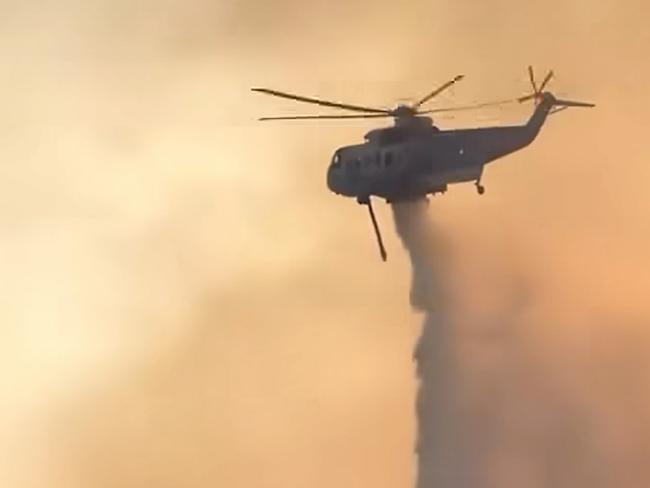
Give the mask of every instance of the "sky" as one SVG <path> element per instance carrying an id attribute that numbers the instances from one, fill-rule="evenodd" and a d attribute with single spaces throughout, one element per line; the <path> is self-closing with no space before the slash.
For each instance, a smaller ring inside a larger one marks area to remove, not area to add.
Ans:
<path id="1" fill-rule="evenodd" d="M 413 486 L 416 378 L 412 356 L 422 317 L 409 306 L 410 263 L 394 230 L 389 206 L 377 204 L 390 262 L 380 263 L 364 208 L 328 192 L 324 175 L 334 149 L 358 142 L 376 124 L 366 121 L 259 123 L 258 116 L 314 113 L 312 108 L 251 93 L 249 87 L 262 86 L 382 108 L 419 97 L 459 73 L 467 77 L 431 107 L 513 97 L 528 93 L 526 66 L 558 74 L 549 87 L 559 96 L 598 103 L 594 110 L 569 110 L 550 118 L 534 145 L 489 166 L 483 179 L 487 193 L 479 198 L 472 185 L 456 186 L 428 206 L 432 224 L 451 246 L 448 280 L 455 293 L 467 397 L 477 410 L 468 419 L 499 415 L 511 420 L 494 435 L 495 457 L 484 462 L 494 486 L 560 486 L 583 475 L 552 480 L 531 475 L 519 447 L 557 444 L 528 441 L 557 419 L 525 414 L 570 404 L 575 419 L 565 425 L 580 432 L 582 458 L 571 466 L 608 465 L 601 486 L 642 487 L 650 477 L 643 456 L 649 446 L 650 337 L 646 293 L 650 285 L 646 134 L 650 95 L 647 85 L 648 5 L 640 1 L 553 1 L 540 5 L 517 2 L 415 1 L 405 7 L 394 2 L 201 2 L 45 1 L 38 4 L 3 1 L 1 58 L 3 115 L 0 127 L 0 347 L 0 480 L 5 487 L 139 486 L 322 487 Z M 436 120 L 444 128 L 520 123 L 532 110 L 524 105 Z M 496 389 L 505 384 L 504 404 L 485 410 Z"/>

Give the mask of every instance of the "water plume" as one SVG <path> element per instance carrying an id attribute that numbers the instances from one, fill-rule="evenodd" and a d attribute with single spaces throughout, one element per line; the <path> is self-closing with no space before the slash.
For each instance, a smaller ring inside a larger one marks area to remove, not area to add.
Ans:
<path id="1" fill-rule="evenodd" d="M 486 296 L 486 284 L 472 285 L 465 277 L 450 251 L 452 235 L 447 236 L 429 219 L 426 202 L 410 202 L 393 206 L 396 229 L 409 255 L 412 267 L 410 301 L 413 309 L 424 314 L 421 334 L 414 352 L 418 382 L 416 405 L 417 421 L 417 488 L 461 488 L 478 486 L 495 488 L 577 486 L 603 487 L 628 486 L 648 477 L 648 471 L 637 462 L 641 448 L 631 445 L 621 446 L 619 436 L 627 442 L 636 437 L 626 429 L 645 424 L 639 415 L 632 421 L 634 409 L 622 407 L 622 399 L 638 406 L 644 401 L 640 394 L 602 395 L 616 383 L 620 389 L 624 383 L 603 377 L 596 379 L 591 371 L 602 368 L 616 374 L 630 370 L 643 371 L 646 361 L 638 361 L 633 368 L 632 350 L 611 352 L 612 344 L 621 346 L 621 336 L 607 345 L 593 337 L 588 350 L 579 350 L 567 344 L 573 320 L 556 310 L 538 296 L 542 291 L 521 271 L 507 287 L 503 281 L 510 270 L 498 267 L 499 277 L 489 277 L 492 288 L 504 288 L 507 299 L 489 312 L 473 302 L 475 290 Z M 618 408 L 632 416 L 617 425 L 622 430 L 615 434 L 611 427 Z M 486 241 L 482 246 L 493 261 L 498 261 L 495 249 Z M 565 333 L 546 338 L 542 331 L 560 327 Z M 595 317 L 586 317 L 594 325 L 603 323 Z"/>
<path id="2" fill-rule="evenodd" d="M 460 488 L 478 486 L 501 488 L 527 483 L 531 486 L 556 486 L 559 481 L 586 481 L 585 474 L 595 472 L 594 460 L 598 457 L 585 438 L 592 428 L 588 420 L 579 418 L 580 407 L 571 392 L 561 388 L 557 379 L 549 375 L 544 363 L 537 360 L 525 336 L 528 325 L 522 314 L 528 297 L 512 292 L 514 298 L 493 317 L 476 315 L 471 299 L 472 289 L 466 282 L 461 288 L 454 286 L 453 279 L 460 271 L 456 269 L 447 239 L 428 217 L 426 201 L 417 201 L 393 206 L 396 229 L 410 257 L 412 267 L 411 306 L 424 314 L 422 331 L 414 352 L 417 376 L 419 382 L 416 402 L 417 424 L 417 488 Z M 520 281 L 519 291 L 527 289 Z M 567 466 L 566 459 L 574 459 Z"/>
<path id="3" fill-rule="evenodd" d="M 462 448 L 458 402 L 459 398 L 456 362 L 455 358 L 453 329 L 450 311 L 451 307 L 449 290 L 446 279 L 448 262 L 445 241 L 439 230 L 431 224 L 427 214 L 427 203 L 422 200 L 392 205 L 396 229 L 410 257 L 412 268 L 412 283 L 410 293 L 410 301 L 413 308 L 425 314 L 421 334 L 414 352 L 419 382 L 416 405 L 417 417 L 417 441 L 416 450 L 418 461 L 417 488 L 461 486 L 460 476 L 468 471 L 458 464 L 463 457 L 458 451 Z"/>

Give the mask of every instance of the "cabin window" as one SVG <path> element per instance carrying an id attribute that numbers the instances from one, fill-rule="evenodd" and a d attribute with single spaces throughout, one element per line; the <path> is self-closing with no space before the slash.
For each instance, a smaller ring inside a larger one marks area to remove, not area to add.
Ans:
<path id="1" fill-rule="evenodd" d="M 361 159 L 358 157 L 356 157 L 354 162 L 357 169 L 360 169 L 361 165 Z"/>
<path id="2" fill-rule="evenodd" d="M 384 155 L 384 163 L 387 167 L 392 165 L 393 161 L 393 154 L 390 152 L 386 152 Z"/>

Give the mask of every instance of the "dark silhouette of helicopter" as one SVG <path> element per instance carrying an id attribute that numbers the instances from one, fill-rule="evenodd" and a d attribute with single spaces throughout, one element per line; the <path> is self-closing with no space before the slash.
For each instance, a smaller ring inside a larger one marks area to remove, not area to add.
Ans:
<path id="1" fill-rule="evenodd" d="M 359 204 L 367 205 L 383 261 L 387 256 L 371 201 L 372 196 L 384 198 L 388 203 L 425 198 L 430 194 L 445 193 L 450 183 L 474 182 L 480 195 L 486 191 L 481 183 L 484 165 L 529 145 L 537 136 L 548 115 L 572 107 L 593 107 L 595 104 L 558 99 L 551 93 L 544 90 L 554 74 L 551 70 L 538 86 L 531 66 L 527 70 L 533 90 L 532 94 L 513 99 L 457 107 L 421 110 L 423 105 L 462 79 L 460 75 L 440 86 L 412 105 L 402 105 L 390 110 L 353 105 L 300 96 L 263 88 L 252 88 L 253 91 L 307 103 L 359 112 L 351 115 L 320 115 L 264 117 L 259 120 L 288 120 L 394 118 L 394 126 L 372 130 L 366 134 L 364 143 L 342 147 L 335 151 L 327 173 L 327 183 L 330 190 L 337 194 L 356 198 Z M 528 122 L 522 125 L 449 130 L 441 130 L 433 124 L 429 114 L 475 109 L 534 99 L 536 107 Z"/>

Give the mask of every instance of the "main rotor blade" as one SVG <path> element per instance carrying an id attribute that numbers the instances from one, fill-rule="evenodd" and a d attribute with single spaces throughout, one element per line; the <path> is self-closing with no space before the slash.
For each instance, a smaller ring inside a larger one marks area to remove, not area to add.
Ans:
<path id="1" fill-rule="evenodd" d="M 548 83 L 552 78 L 554 76 L 554 72 L 551 70 L 544 79 L 542 83 L 537 91 L 540 92 L 542 92 Z"/>
<path id="2" fill-rule="evenodd" d="M 345 119 L 357 119 L 380 118 L 387 118 L 393 116 L 389 114 L 362 114 L 358 115 L 317 115 L 295 116 L 264 117 L 257 119 L 261 121 L 284 120 L 311 120 L 318 119 L 323 120 L 330 119 L 328 120 Z"/>
<path id="3" fill-rule="evenodd" d="M 471 110 L 477 109 L 514 103 L 518 100 L 515 99 L 509 99 L 503 100 L 490 102 L 486 102 L 472 105 L 452 107 L 435 109 L 424 111 L 420 111 L 416 114 L 428 114 L 444 112 L 460 111 Z"/>
<path id="4" fill-rule="evenodd" d="M 412 107 L 416 109 L 418 108 L 431 99 L 438 95 L 445 90 L 464 78 L 464 75 L 459 75 L 437 88 L 424 97 Z"/>
<path id="5" fill-rule="evenodd" d="M 371 113 L 386 114 L 390 112 L 389 110 L 379 109 L 360 106 L 334 102 L 308 97 L 301 96 L 264 88 L 251 88 L 252 91 L 258 92 L 270 95 L 302 102 L 315 104 L 317 105 L 338 108 L 353 111 Z"/>
<path id="6" fill-rule="evenodd" d="M 539 92 L 535 81 L 533 67 L 529 65 L 528 68 L 529 79 L 533 87 L 534 92 L 537 93 Z"/>

